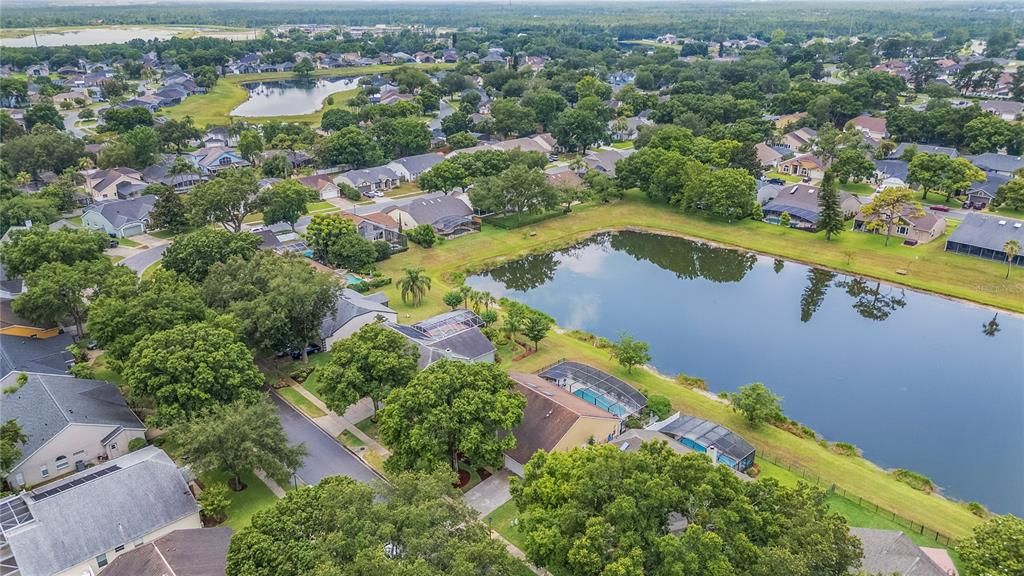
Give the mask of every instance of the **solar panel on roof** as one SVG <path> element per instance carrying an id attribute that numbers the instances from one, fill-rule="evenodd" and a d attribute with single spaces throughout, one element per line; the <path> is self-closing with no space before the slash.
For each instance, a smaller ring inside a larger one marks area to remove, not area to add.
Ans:
<path id="1" fill-rule="evenodd" d="M 101 469 L 89 474 L 85 475 L 38 493 L 33 493 L 32 497 L 34 501 L 40 501 L 78 486 L 120 470 L 119 466 L 115 464 Z"/>

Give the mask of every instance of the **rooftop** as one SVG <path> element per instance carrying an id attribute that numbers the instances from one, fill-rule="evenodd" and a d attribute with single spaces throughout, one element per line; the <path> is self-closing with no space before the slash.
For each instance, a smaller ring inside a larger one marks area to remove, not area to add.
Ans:
<path id="1" fill-rule="evenodd" d="M 1024 222 L 1000 216 L 979 214 L 973 212 L 966 215 L 964 219 L 948 238 L 948 242 L 963 244 L 992 250 L 998 252 L 1002 252 L 1004 246 L 1009 240 L 1014 239 L 1024 246 Z"/>
<path id="2" fill-rule="evenodd" d="M 740 436 L 722 425 L 693 416 L 678 414 L 657 424 L 657 429 L 665 434 L 678 440 L 688 439 L 706 447 L 710 446 L 716 448 L 720 453 L 740 462 L 755 451 L 754 447 Z"/>
<path id="3" fill-rule="evenodd" d="M 863 549 L 863 556 L 861 568 L 865 573 L 907 576 L 949 576 L 924 551 L 910 540 L 903 532 L 868 528 L 850 528 L 850 533 L 860 539 Z"/>
<path id="4" fill-rule="evenodd" d="M 135 549 L 120 555 L 103 570 L 103 576 L 224 576 L 226 569 L 226 557 L 230 543 L 232 532 L 230 528 L 218 527 L 216 528 L 198 528 L 177 530 Z"/>

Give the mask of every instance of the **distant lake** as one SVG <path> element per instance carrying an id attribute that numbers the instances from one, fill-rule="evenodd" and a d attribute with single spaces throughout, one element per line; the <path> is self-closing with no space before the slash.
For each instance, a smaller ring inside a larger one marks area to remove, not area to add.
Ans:
<path id="1" fill-rule="evenodd" d="M 357 88 L 359 77 L 336 79 L 287 80 L 247 83 L 242 85 L 249 93 L 249 99 L 230 112 L 232 116 L 257 117 L 310 114 L 317 111 L 322 107 L 326 98 L 332 94 Z"/>
<path id="2" fill-rule="evenodd" d="M 38 46 L 91 45 L 115 43 L 126 43 L 134 39 L 151 40 L 155 39 L 166 40 L 180 33 L 184 29 L 152 28 L 126 28 L 109 27 L 74 30 L 61 33 L 43 33 L 37 34 Z M 0 41 L 0 45 L 7 47 L 32 47 L 36 46 L 33 35 L 17 38 L 5 38 Z"/>
<path id="3" fill-rule="evenodd" d="M 811 427 L 829 440 L 855 443 L 871 461 L 885 468 L 907 468 L 928 476 L 953 498 L 979 501 L 995 512 L 1024 516 L 1024 318 L 883 283 L 672 237 L 626 232 L 596 236 L 570 248 L 511 262 L 466 280 L 472 287 L 520 301 L 552 315 L 563 328 L 584 330 L 615 340 L 623 331 L 650 344 L 653 365 L 664 374 L 684 373 L 705 378 L 711 391 L 732 391 L 744 384 L 760 380 L 782 397 L 785 414 Z"/>

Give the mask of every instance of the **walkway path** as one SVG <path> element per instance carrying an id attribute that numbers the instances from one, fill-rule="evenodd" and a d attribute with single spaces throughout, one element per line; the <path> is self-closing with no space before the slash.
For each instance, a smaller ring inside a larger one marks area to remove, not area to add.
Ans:
<path id="1" fill-rule="evenodd" d="M 378 442 L 356 427 L 355 423 L 364 419 L 372 414 L 372 404 L 369 399 L 365 398 L 347 410 L 344 416 L 340 416 L 330 409 L 321 399 L 301 385 L 297 385 L 290 388 L 297 392 L 327 414 L 311 420 L 333 437 L 337 438 L 343 431 L 347 431 L 359 439 L 370 449 L 385 457 L 390 456 L 390 451 Z"/>
<path id="2" fill-rule="evenodd" d="M 268 477 L 265 473 L 260 470 L 255 470 L 254 473 L 271 491 L 277 498 L 285 498 L 285 490 L 278 485 L 274 480 Z"/>
<path id="3" fill-rule="evenodd" d="M 496 509 L 511 499 L 509 487 L 509 472 L 506 468 L 497 472 L 465 493 L 464 498 L 465 502 L 476 511 L 482 520 Z"/>

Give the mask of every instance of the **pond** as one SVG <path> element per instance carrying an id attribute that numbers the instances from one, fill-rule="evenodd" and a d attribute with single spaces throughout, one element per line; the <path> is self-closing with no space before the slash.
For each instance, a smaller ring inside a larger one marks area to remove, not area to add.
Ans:
<path id="1" fill-rule="evenodd" d="M 252 117 L 259 117 L 308 114 L 318 111 L 323 105 L 326 98 L 333 94 L 358 88 L 358 77 L 353 78 L 267 81 L 242 84 L 249 93 L 248 99 L 231 112 L 231 116 Z"/>
<path id="2" fill-rule="evenodd" d="M 649 343 L 653 366 L 665 374 L 685 373 L 705 378 L 712 391 L 732 391 L 744 384 L 761 380 L 783 399 L 784 412 L 830 440 L 855 443 L 867 458 L 885 468 L 907 468 L 927 475 L 951 497 L 982 502 L 995 512 L 1024 514 L 1024 318 L 878 282 L 673 237 L 627 232 L 596 236 L 571 248 L 511 262 L 466 280 L 473 288 L 516 299 L 553 316 L 560 326 L 614 339 L 624 332 Z"/>
<path id="3" fill-rule="evenodd" d="M 38 46 L 92 45 L 116 43 L 126 43 L 134 39 L 151 40 L 155 39 L 166 40 L 180 33 L 184 29 L 152 28 L 92 28 L 74 30 L 58 33 L 37 33 Z M 5 38 L 0 41 L 0 45 L 7 47 L 33 47 L 37 45 L 31 34 L 17 38 Z"/>

